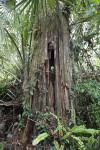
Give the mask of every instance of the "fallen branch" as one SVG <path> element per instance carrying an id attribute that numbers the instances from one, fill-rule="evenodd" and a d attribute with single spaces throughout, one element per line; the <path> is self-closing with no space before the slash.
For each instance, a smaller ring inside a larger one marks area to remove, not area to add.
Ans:
<path id="1" fill-rule="evenodd" d="M 5 107 L 10 106 L 17 106 L 22 104 L 21 100 L 20 102 L 18 101 L 9 101 L 11 102 L 6 102 L 0 103 L 0 106 L 7 106 Z"/>
<path id="2" fill-rule="evenodd" d="M 95 72 L 97 73 L 92 72 L 87 74 L 83 73 L 81 76 L 81 78 L 87 78 L 96 77 L 100 77 L 100 72 Z"/>

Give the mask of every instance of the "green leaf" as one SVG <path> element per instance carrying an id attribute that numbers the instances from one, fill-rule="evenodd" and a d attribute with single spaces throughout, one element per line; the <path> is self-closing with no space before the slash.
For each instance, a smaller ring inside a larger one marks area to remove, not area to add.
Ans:
<path id="1" fill-rule="evenodd" d="M 33 90 L 36 91 L 36 88 L 32 87 Z"/>
<path id="2" fill-rule="evenodd" d="M 18 124 L 18 122 L 15 122 L 14 126 L 17 126 Z"/>
<path id="3" fill-rule="evenodd" d="M 75 130 L 77 127 L 78 126 L 74 126 L 71 130 L 71 132 Z"/>
<path id="4" fill-rule="evenodd" d="M 8 134 L 7 136 L 8 138 L 12 138 L 12 134 Z"/>
<path id="5" fill-rule="evenodd" d="M 24 89 L 25 92 L 29 91 L 29 89 Z"/>
<path id="6" fill-rule="evenodd" d="M 83 142 L 82 142 L 80 138 L 73 135 L 71 137 L 77 142 L 78 148 L 80 150 L 85 150 L 85 146 Z"/>
<path id="7" fill-rule="evenodd" d="M 11 1 L 6 1 L 6 4 L 9 9 L 12 9 L 14 7 L 15 1 L 16 0 L 9 0 Z"/>
<path id="8" fill-rule="evenodd" d="M 64 135 L 62 139 L 67 139 L 67 136 L 68 138 L 71 133 L 72 132 L 70 132 L 68 132 L 65 136 Z"/>
<path id="9" fill-rule="evenodd" d="M 45 138 L 49 136 L 50 135 L 46 133 L 42 133 L 44 134 L 40 134 L 35 140 L 33 140 L 32 144 L 33 146 L 37 145 L 40 141 L 44 140 Z"/>
<path id="10" fill-rule="evenodd" d="M 78 126 L 71 132 L 74 133 L 84 133 L 88 134 L 95 135 L 99 133 L 100 133 L 100 130 L 90 129 L 88 129 L 84 126 Z"/>
<path id="11" fill-rule="evenodd" d="M 58 132 L 59 131 L 59 127 L 58 127 L 54 130 L 54 134 Z"/>
<path id="12" fill-rule="evenodd" d="M 54 71 L 54 66 L 51 66 L 51 71 Z"/>
<path id="13" fill-rule="evenodd" d="M 59 118 L 54 114 L 50 112 L 51 115 L 53 116 L 57 119 Z"/>
<path id="14" fill-rule="evenodd" d="M 30 94 L 33 95 L 34 94 L 33 91 L 30 91 Z"/>
<path id="15" fill-rule="evenodd" d="M 96 1 L 99 6 L 100 0 L 96 0 Z"/>
<path id="16" fill-rule="evenodd" d="M 97 15 L 97 9 L 95 7 L 95 12 Z"/>
<path id="17" fill-rule="evenodd" d="M 61 145 L 60 150 L 64 150 L 64 145 Z"/>
<path id="18" fill-rule="evenodd" d="M 84 93 L 85 89 L 81 89 L 81 91 L 79 92 Z"/>
<path id="19" fill-rule="evenodd" d="M 30 86 L 31 85 L 26 85 L 26 88 L 29 88 Z"/>
<path id="20" fill-rule="evenodd" d="M 24 106 L 26 104 L 26 100 L 25 99 L 22 103 Z"/>
<path id="21" fill-rule="evenodd" d="M 57 150 L 61 149 L 59 147 L 58 141 L 54 140 L 53 144 L 54 144 Z"/>

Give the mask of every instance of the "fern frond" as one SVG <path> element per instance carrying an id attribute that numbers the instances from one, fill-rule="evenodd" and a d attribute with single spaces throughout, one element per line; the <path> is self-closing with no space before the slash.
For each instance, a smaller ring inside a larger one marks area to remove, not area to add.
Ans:
<path id="1" fill-rule="evenodd" d="M 40 134 L 35 140 L 33 140 L 32 144 L 33 146 L 37 145 L 40 141 L 44 140 L 45 138 L 49 136 L 50 135 L 46 133 L 42 133 L 44 134 Z"/>
<path id="2" fill-rule="evenodd" d="M 54 140 L 53 143 L 57 150 L 61 149 L 59 147 L 59 145 L 58 141 Z"/>
<path id="3" fill-rule="evenodd" d="M 82 142 L 80 138 L 73 135 L 71 137 L 75 140 L 78 146 L 78 149 L 81 150 L 85 150 L 85 146 L 83 142 Z"/>
<path id="4" fill-rule="evenodd" d="M 64 145 L 61 145 L 60 150 L 64 150 Z"/>
<path id="5" fill-rule="evenodd" d="M 72 129 L 72 133 L 84 133 L 88 134 L 95 135 L 99 133 L 100 133 L 100 130 L 90 129 L 88 129 L 84 126 L 77 126 L 73 131 Z"/>

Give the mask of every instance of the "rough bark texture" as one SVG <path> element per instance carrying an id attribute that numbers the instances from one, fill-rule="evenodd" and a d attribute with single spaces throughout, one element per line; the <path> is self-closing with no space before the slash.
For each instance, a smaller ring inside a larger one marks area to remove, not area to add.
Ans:
<path id="1" fill-rule="evenodd" d="M 66 111 L 71 105 L 70 99 L 69 98 L 71 86 L 71 70 L 70 51 L 70 45 L 69 40 L 70 36 L 69 29 L 69 24 L 68 19 L 64 18 L 63 20 L 63 24 L 62 25 L 57 23 L 53 20 L 49 27 L 45 32 L 41 32 L 41 35 L 37 38 L 38 43 L 35 46 L 35 52 L 32 59 L 32 63 L 30 76 L 33 81 L 34 79 L 33 71 L 40 69 L 41 71 L 39 75 L 37 72 L 37 78 L 41 81 L 37 81 L 36 88 L 36 90 L 32 99 L 32 109 L 34 113 L 34 108 L 38 108 L 41 111 L 45 111 L 46 106 L 48 107 L 49 111 L 61 116 L 65 116 Z M 46 94 L 45 90 L 49 91 Z"/>
<path id="2" fill-rule="evenodd" d="M 30 80 L 36 82 L 35 87 L 34 94 L 31 98 L 31 106 L 32 112 L 34 115 L 36 107 L 39 111 L 45 112 L 44 113 L 48 111 L 49 112 L 55 113 L 56 115 L 61 116 L 64 120 L 67 111 L 71 106 L 70 98 L 71 82 L 71 70 L 70 47 L 69 38 L 70 40 L 69 23 L 68 19 L 67 19 L 63 17 L 63 24 L 59 23 L 57 23 L 53 18 L 46 31 L 42 25 L 41 32 L 39 32 L 38 37 L 36 34 L 33 43 L 35 43 L 34 46 L 34 53 L 32 57 L 30 76 Z M 27 142 L 29 140 L 30 134 L 32 131 L 34 133 L 33 129 L 34 121 L 33 123 L 28 118 L 26 128 L 24 132 L 23 139 L 23 143 Z M 67 113 L 67 117 L 70 118 L 70 115 L 69 117 Z"/>

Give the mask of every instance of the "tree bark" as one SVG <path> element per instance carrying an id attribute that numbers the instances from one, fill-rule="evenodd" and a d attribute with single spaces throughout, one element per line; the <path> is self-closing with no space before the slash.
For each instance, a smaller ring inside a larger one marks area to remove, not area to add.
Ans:
<path id="1" fill-rule="evenodd" d="M 40 111 L 44 111 L 44 106 L 48 106 L 50 112 L 52 112 L 63 117 L 65 116 L 66 112 L 66 111 L 71 105 L 70 98 L 71 82 L 72 70 L 71 65 L 70 50 L 70 46 L 69 39 L 70 41 L 69 22 L 67 17 L 67 19 L 63 17 L 63 24 L 59 23 L 56 23 L 56 21 L 52 20 L 51 24 L 50 24 L 48 29 L 44 32 L 43 30 L 37 41 L 39 42 L 35 45 L 35 52 L 32 58 L 32 62 L 30 76 L 31 80 L 34 80 L 33 72 L 39 69 L 40 67 L 41 73 L 41 74 L 36 77 L 41 81 L 37 82 L 36 86 L 36 90 L 33 97 L 32 102 L 32 110 L 34 110 L 34 108 L 38 108 Z M 47 93 L 43 92 L 45 90 L 49 91 Z M 41 96 L 41 103 L 39 100 Z"/>
<path id="2" fill-rule="evenodd" d="M 34 46 L 34 50 L 35 50 L 34 54 L 32 57 L 31 67 L 30 72 L 30 80 L 32 81 L 36 81 L 35 90 L 34 89 L 34 94 L 31 98 L 31 106 L 32 112 L 34 115 L 36 107 L 39 111 L 46 112 L 51 112 L 57 115 L 57 116 L 61 116 L 64 120 L 67 111 L 71 106 L 70 96 L 71 86 L 72 69 L 71 67 L 70 48 L 70 44 L 69 39 L 70 41 L 69 21 L 68 18 L 62 17 L 63 21 L 63 25 L 59 20 L 59 23 L 53 19 L 49 26 L 47 30 L 45 31 L 44 27 L 42 25 L 41 32 L 40 34 L 39 32 L 39 36 L 36 36 L 34 41 L 32 42 L 36 43 Z M 29 120 L 26 127 L 24 136 L 26 135 L 27 139 L 28 139 L 31 128 L 30 120 Z M 72 116 L 67 115 L 68 119 Z M 36 71 L 38 72 L 34 74 L 35 70 Z"/>

